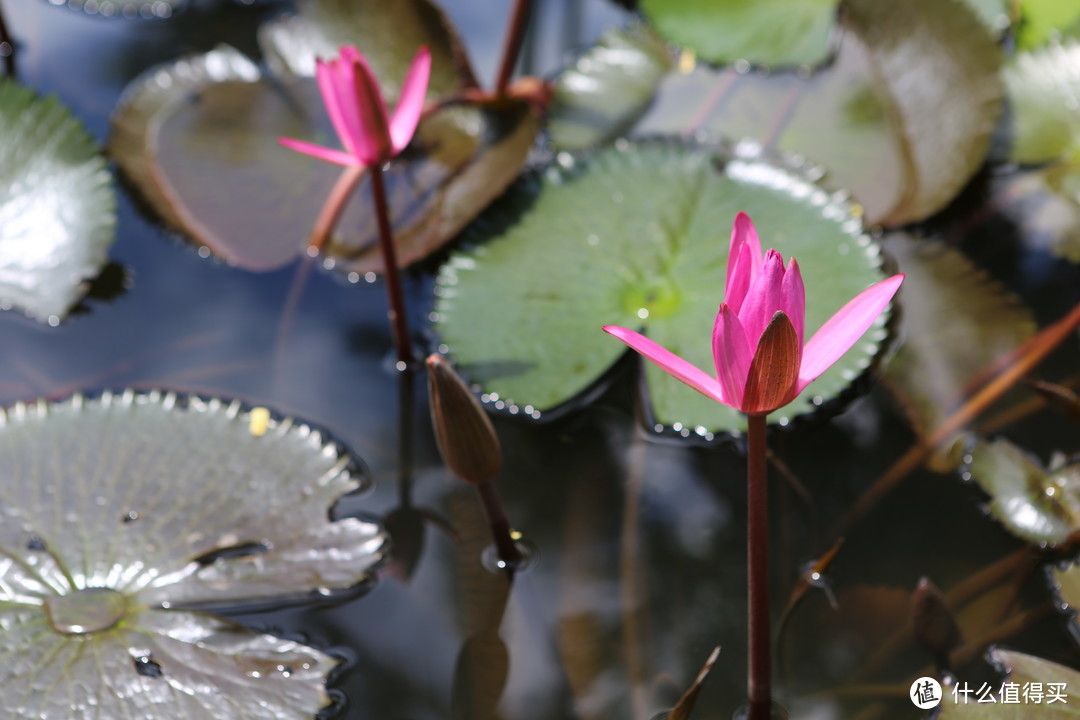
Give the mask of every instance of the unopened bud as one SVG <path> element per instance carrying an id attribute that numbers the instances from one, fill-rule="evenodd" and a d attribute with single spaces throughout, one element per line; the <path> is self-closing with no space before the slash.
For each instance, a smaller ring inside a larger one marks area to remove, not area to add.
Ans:
<path id="1" fill-rule="evenodd" d="M 912 599 L 912 619 L 913 633 L 916 640 L 933 655 L 936 660 L 943 662 L 951 651 L 960 643 L 961 635 L 954 616 L 941 593 L 935 585 L 924 577 L 919 582 Z"/>
<path id="2" fill-rule="evenodd" d="M 462 479 L 475 484 L 485 483 L 497 474 L 502 464 L 501 447 L 491 421 L 481 404 L 442 355 L 432 354 L 426 360 L 428 375 L 432 421 L 438 446 L 443 459 L 452 472 Z"/>

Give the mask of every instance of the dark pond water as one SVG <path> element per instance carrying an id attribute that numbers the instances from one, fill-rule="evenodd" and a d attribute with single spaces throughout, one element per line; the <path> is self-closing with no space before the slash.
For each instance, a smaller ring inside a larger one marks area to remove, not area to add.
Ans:
<path id="1" fill-rule="evenodd" d="M 389 566 L 371 593 L 341 604 L 239 616 L 244 622 L 339 651 L 350 662 L 335 687 L 349 700 L 345 718 L 395 720 L 491 717 L 490 706 L 506 719 L 648 718 L 672 706 L 716 644 L 723 650 L 698 704 L 698 719 L 727 719 L 743 698 L 745 657 L 744 462 L 735 442 L 704 449 L 657 441 L 638 429 L 632 364 L 624 364 L 605 393 L 590 408 L 542 426 L 497 419 L 507 461 L 498 482 L 512 520 L 536 550 L 535 564 L 510 587 L 478 563 L 489 538 L 472 489 L 451 478 L 438 459 L 429 426 L 422 376 L 404 407 L 398 378 L 386 369 L 391 348 L 382 286 L 352 285 L 300 263 L 273 273 L 253 274 L 202 259 L 190 248 L 167 237 L 121 191 L 118 241 L 109 256 L 123 268 L 131 288 L 110 300 L 88 300 L 88 309 L 54 330 L 8 312 L 0 318 L 0 401 L 62 396 L 79 389 L 151 387 L 238 398 L 323 425 L 367 462 L 376 487 L 365 496 L 345 500 L 341 512 L 401 518 L 402 416 L 411 427 L 406 436 L 412 505 L 446 519 L 458 538 L 429 523 L 414 575 L 407 582 Z M 795 717 L 912 717 L 904 696 L 910 676 L 933 662 L 928 654 L 906 645 L 869 670 L 865 660 L 907 621 L 906 593 L 925 575 L 945 590 L 1022 546 L 982 512 L 980 491 L 955 476 L 916 472 L 895 494 L 852 527 L 829 578 L 844 611 L 832 611 L 826 593 L 815 589 L 789 619 L 778 643 L 778 686 Z M 167 22 L 111 22 L 25 0 L 3 7 L 19 41 L 20 80 L 42 92 L 58 94 L 101 141 L 107 136 L 109 115 L 126 82 L 153 64 L 225 40 L 250 50 L 258 18 L 275 8 L 203 3 Z M 773 598 L 778 615 L 804 565 L 826 551 L 836 538 L 833 528 L 865 487 L 909 447 L 914 438 L 887 394 L 877 388 L 837 418 L 773 436 L 772 447 L 799 485 L 773 474 Z M 1013 225 L 983 210 L 994 181 L 984 178 L 940 224 L 980 262 L 1032 302 L 1044 323 L 1059 316 L 1080 298 L 1076 270 L 1021 246 Z M 507 3 L 455 0 L 446 6 L 461 28 L 483 78 L 493 75 Z M 565 3 L 548 3 L 536 51 L 540 71 L 550 71 L 564 50 L 619 19 L 615 8 L 598 1 L 582 4 L 576 38 L 564 34 Z M 1062 616 L 1050 613 L 1006 641 L 1011 646 L 1075 666 L 1080 657 Z M 1076 425 L 1045 412 L 1006 429 L 1010 436 L 1041 455 L 1078 449 Z M 413 273 L 407 280 L 414 325 L 420 327 L 430 306 L 430 276 Z M 1014 577 L 1019 604 L 1038 605 L 1049 598 L 1038 570 Z M 1047 379 L 1075 373 L 1078 357 L 1075 341 L 1043 366 Z M 510 660 L 504 677 L 498 636 Z"/>

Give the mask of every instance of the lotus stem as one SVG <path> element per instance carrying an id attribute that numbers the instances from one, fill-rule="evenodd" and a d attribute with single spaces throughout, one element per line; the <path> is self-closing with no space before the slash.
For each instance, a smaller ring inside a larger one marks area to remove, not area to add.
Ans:
<path id="1" fill-rule="evenodd" d="M 748 671 L 749 720 L 770 720 L 772 711 L 771 682 L 771 651 L 768 548 L 768 506 L 767 483 L 766 414 L 748 414 L 748 489 L 747 545 L 748 575 Z"/>
<path id="2" fill-rule="evenodd" d="M 413 364 L 413 357 L 402 289 L 392 232 L 390 224 L 382 167 L 374 164 L 370 169 L 371 184 L 378 225 L 380 245 L 384 267 L 384 277 L 388 295 L 390 319 L 399 363 L 407 368 Z"/>
<path id="3" fill-rule="evenodd" d="M 512 536 L 512 529 L 497 490 L 492 482 L 486 481 L 476 485 L 492 534 L 498 556 L 505 569 L 512 573 L 521 563 L 523 557 Z"/>
<path id="4" fill-rule="evenodd" d="M 345 168 L 332 189 L 318 216 L 309 238 L 309 247 L 319 251 L 324 249 L 331 233 L 336 226 L 347 202 L 366 168 L 362 166 L 350 166 Z"/>
<path id="5" fill-rule="evenodd" d="M 4 77 L 14 79 L 16 73 L 15 58 L 15 45 L 7 28 L 3 13 L 2 5 L 0 5 L 0 55 L 3 59 Z"/>
<path id="6" fill-rule="evenodd" d="M 495 97 L 501 97 L 505 95 L 512 75 L 518 59 L 531 13 L 532 0 L 516 0 L 511 16 L 505 38 L 495 89 Z"/>

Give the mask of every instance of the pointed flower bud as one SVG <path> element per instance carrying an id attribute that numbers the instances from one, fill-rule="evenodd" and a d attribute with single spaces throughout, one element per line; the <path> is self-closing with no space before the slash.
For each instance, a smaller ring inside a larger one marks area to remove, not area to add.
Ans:
<path id="1" fill-rule="evenodd" d="M 426 361 L 428 376 L 432 422 L 440 453 L 451 471 L 465 481 L 476 484 L 486 483 L 498 473 L 502 465 L 501 447 L 493 426 L 485 410 L 460 377 L 441 354 L 431 354 Z"/>

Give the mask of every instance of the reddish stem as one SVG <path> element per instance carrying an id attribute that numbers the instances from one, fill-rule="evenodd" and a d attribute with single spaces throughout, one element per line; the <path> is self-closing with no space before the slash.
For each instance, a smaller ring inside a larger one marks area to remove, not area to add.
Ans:
<path id="1" fill-rule="evenodd" d="M 748 489 L 747 547 L 748 569 L 748 670 L 749 720 L 768 720 L 771 716 L 771 652 L 768 551 L 768 507 L 767 484 L 766 421 L 765 414 L 748 414 Z"/>
<path id="2" fill-rule="evenodd" d="M 351 194 L 367 168 L 360 166 L 346 167 L 335 184 L 321 210 L 309 237 L 309 246 L 320 251 L 324 249 L 330 235 L 337 223 Z"/>
<path id="3" fill-rule="evenodd" d="M 371 184 L 378 225 L 380 246 L 383 258 L 385 282 L 387 288 L 390 318 L 399 362 L 408 367 L 414 364 L 400 277 L 389 217 L 382 167 L 376 164 L 370 167 Z"/>
<path id="4" fill-rule="evenodd" d="M 532 0 L 516 0 L 509 23 L 505 40 L 495 88 L 495 96 L 500 97 L 505 95 L 519 55 L 531 13 Z"/>
<path id="5" fill-rule="evenodd" d="M 513 539 L 511 527 L 496 488 L 491 481 L 476 484 L 489 524 L 499 558 L 504 564 L 505 568 L 511 572 L 521 564 L 522 556 Z"/>
<path id="6" fill-rule="evenodd" d="M 4 76 L 8 78 L 14 78 L 16 72 L 15 61 L 15 46 L 7 27 L 3 13 L 2 6 L 0 6 L 0 55 L 3 59 Z"/>

